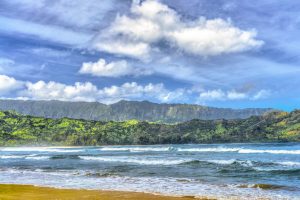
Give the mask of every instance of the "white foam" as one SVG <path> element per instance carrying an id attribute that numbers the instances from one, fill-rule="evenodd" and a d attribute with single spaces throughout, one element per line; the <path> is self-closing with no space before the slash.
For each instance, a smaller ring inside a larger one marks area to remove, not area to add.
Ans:
<path id="1" fill-rule="evenodd" d="M 51 157 L 47 156 L 29 156 L 24 159 L 31 160 L 47 160 Z"/>
<path id="2" fill-rule="evenodd" d="M 216 148 L 179 148 L 178 151 L 183 152 L 236 152 L 240 150 L 240 148 L 227 148 L 220 147 Z"/>
<path id="3" fill-rule="evenodd" d="M 300 167 L 300 162 L 284 161 L 286 162 L 277 162 L 275 163 L 281 165 L 285 166 Z"/>
<path id="4" fill-rule="evenodd" d="M 296 154 L 294 155 L 300 154 L 300 150 L 262 150 L 246 149 L 241 149 L 237 152 L 239 153 L 246 154 L 257 154 L 262 153 L 277 154 Z"/>
<path id="5" fill-rule="evenodd" d="M 234 163 L 237 161 L 235 159 L 231 159 L 229 160 L 205 160 L 205 162 L 217 164 L 225 165 L 229 165 Z"/>
<path id="6" fill-rule="evenodd" d="M 0 156 L 0 159 L 21 159 L 26 157 L 24 156 L 10 155 L 2 155 L 4 156 Z"/>
<path id="7" fill-rule="evenodd" d="M 207 183 L 200 182 L 189 178 L 187 182 L 181 182 L 174 178 L 144 177 L 105 177 L 97 178 L 81 176 L 73 176 L 67 172 L 57 172 L 57 173 L 38 171 L 27 172 L 14 170 L 16 171 L 5 171 L 0 174 L 0 183 L 21 184 L 26 184 L 64 188 L 107 190 L 129 191 L 134 192 L 144 192 L 167 195 L 190 196 L 202 197 L 204 196 L 208 198 L 224 200 L 229 199 L 237 199 L 241 200 L 256 199 L 284 200 L 289 199 L 294 200 L 298 199 L 296 194 L 292 193 L 286 194 L 280 193 L 280 191 L 272 191 L 262 190 L 255 188 L 241 188 L 229 185 L 214 185 Z"/>
<path id="8" fill-rule="evenodd" d="M 19 159 L 34 160 L 45 160 L 50 158 L 47 156 L 41 156 L 31 155 L 27 156 L 23 155 L 2 155 L 1 157 L 0 155 L 0 159 Z"/>
<path id="9" fill-rule="evenodd" d="M 99 150 L 104 151 L 121 151 L 138 152 L 159 152 L 168 151 L 171 149 L 168 147 L 104 147 Z"/>
<path id="10" fill-rule="evenodd" d="M 59 152 L 64 153 L 81 152 L 85 150 L 81 149 L 71 149 L 63 148 L 45 147 L 8 147 L 4 148 L 0 148 L 0 151 L 5 152 Z"/>
<path id="11" fill-rule="evenodd" d="M 143 165 L 176 165 L 191 161 L 193 160 L 186 160 L 182 159 L 178 160 L 170 160 L 152 159 L 142 159 L 138 158 L 120 157 L 101 157 L 83 156 L 78 156 L 82 159 L 87 160 L 99 161 L 106 162 L 114 162 L 131 163 Z"/>

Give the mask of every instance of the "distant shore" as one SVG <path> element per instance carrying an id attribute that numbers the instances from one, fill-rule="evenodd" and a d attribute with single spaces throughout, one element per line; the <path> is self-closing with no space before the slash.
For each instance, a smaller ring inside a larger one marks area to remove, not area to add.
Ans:
<path id="1" fill-rule="evenodd" d="M 193 199 L 204 200 L 210 200 L 205 198 L 196 198 L 192 196 L 184 197 L 173 197 L 163 196 L 152 194 L 133 192 L 104 191 L 98 190 L 87 190 L 65 189 L 60 189 L 45 187 L 40 187 L 29 185 L 0 184 L 0 200 L 20 200 L 18 199 L 26 200 L 114 200 L 118 199 L 123 200 L 189 200 Z"/>

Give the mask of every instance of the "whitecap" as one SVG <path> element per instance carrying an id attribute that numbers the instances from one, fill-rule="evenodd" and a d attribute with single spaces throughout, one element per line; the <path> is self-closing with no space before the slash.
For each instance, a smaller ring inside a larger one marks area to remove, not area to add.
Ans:
<path id="1" fill-rule="evenodd" d="M 179 148 L 178 151 L 181 152 L 236 152 L 240 150 L 240 148 L 227 148 L 220 147 L 216 148 Z"/>
<path id="2" fill-rule="evenodd" d="M 236 162 L 236 160 L 235 159 L 231 159 L 229 160 L 205 160 L 205 162 L 217 164 L 224 165 L 230 165 Z"/>
<path id="3" fill-rule="evenodd" d="M 257 154 L 262 153 L 277 154 L 296 154 L 294 155 L 300 154 L 300 150 L 262 150 L 246 149 L 241 149 L 237 152 L 239 153 L 246 154 Z"/>
<path id="4" fill-rule="evenodd" d="M 300 167 L 300 162 L 284 161 L 286 162 L 276 162 L 276 164 L 286 166 L 296 167 Z"/>
<path id="5" fill-rule="evenodd" d="M 47 160 L 51 157 L 47 156 L 29 156 L 24 159 L 31 160 Z"/>
<path id="6" fill-rule="evenodd" d="M 2 155 L 4 156 L 0 156 L 0 159 L 20 159 L 25 158 L 25 156 L 11 155 Z"/>
<path id="7" fill-rule="evenodd" d="M 4 148 L 1 148 L 0 151 L 5 152 L 55 152 L 66 153 L 81 152 L 84 150 L 80 149 L 68 149 L 64 148 L 46 147 L 8 147 Z"/>
<path id="8" fill-rule="evenodd" d="M 105 162 L 115 162 L 130 163 L 144 165 L 173 165 L 184 164 L 182 163 L 193 161 L 191 160 L 186 160 L 182 159 L 178 160 L 171 160 L 153 159 L 143 159 L 137 158 L 119 157 L 102 157 L 84 156 L 79 156 L 81 159 L 86 160 L 98 161 Z"/>
<path id="9" fill-rule="evenodd" d="M 168 151 L 171 149 L 168 147 L 104 147 L 99 150 L 104 151 L 121 151 L 138 152 L 159 152 Z"/>

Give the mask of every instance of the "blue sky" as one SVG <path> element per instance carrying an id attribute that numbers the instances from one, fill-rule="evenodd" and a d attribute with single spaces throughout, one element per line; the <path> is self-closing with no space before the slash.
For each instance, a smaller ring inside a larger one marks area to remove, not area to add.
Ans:
<path id="1" fill-rule="evenodd" d="M 299 108 L 300 96 L 300 37 L 300 17 L 299 13 L 300 3 L 293 0 L 280 1 L 270 0 L 261 0 L 254 3 L 247 0 L 132 0 L 91 0 L 87 1 L 61 0 L 1 0 L 0 5 L 0 97 L 7 99 L 18 99 L 80 101 L 98 101 L 104 103 L 113 103 L 123 99 L 130 100 L 146 100 L 162 103 L 190 103 L 221 107 L 243 108 L 250 107 L 270 107 L 288 110 Z"/>

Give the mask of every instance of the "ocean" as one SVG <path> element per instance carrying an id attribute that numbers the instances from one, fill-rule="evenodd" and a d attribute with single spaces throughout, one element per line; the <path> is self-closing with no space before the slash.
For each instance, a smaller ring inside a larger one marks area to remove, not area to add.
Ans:
<path id="1" fill-rule="evenodd" d="M 156 193 L 167 195 L 211 197 L 221 199 L 284 199 L 300 199 L 300 143 L 269 143 L 265 144 L 198 144 L 176 145 L 120 146 L 76 147 L 0 147 L 0 183 L 19 184 L 28 184 L 61 188 L 74 188 L 108 190 L 129 191 Z"/>

